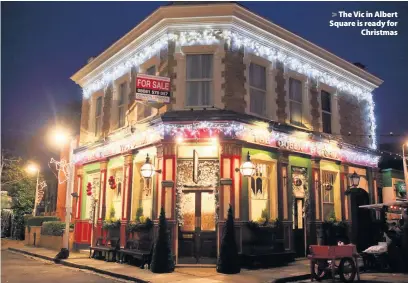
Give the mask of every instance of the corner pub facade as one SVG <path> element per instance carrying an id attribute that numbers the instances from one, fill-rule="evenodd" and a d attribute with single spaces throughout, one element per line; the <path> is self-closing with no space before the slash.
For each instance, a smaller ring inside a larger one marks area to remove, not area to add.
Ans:
<path id="1" fill-rule="evenodd" d="M 132 30 L 73 75 L 71 79 L 83 88 L 83 97 L 80 136 L 73 157 L 76 169 L 74 190 L 79 196 L 74 202 L 75 246 L 85 247 L 104 233 L 101 223 L 113 215 L 120 220 L 120 247 L 126 244 L 126 224 L 134 220 L 139 207 L 143 209 L 143 215 L 154 221 L 156 232 L 160 208 L 164 208 L 170 229 L 172 248 L 177 263 L 185 263 L 184 259 L 195 257 L 200 262 L 216 258 L 229 205 L 233 210 L 239 253 L 245 253 L 252 248 L 247 224 L 264 216 L 281 222 L 283 227 L 282 252 L 304 256 L 309 245 L 317 242 L 317 230 L 324 220 L 330 217 L 345 221 L 355 230 L 359 227 L 351 214 L 356 205 L 345 192 L 350 186 L 349 176 L 355 172 L 361 177 L 359 187 L 367 196 L 365 204 L 377 202 L 378 156 L 376 152 L 375 119 L 372 92 L 383 82 L 364 70 L 299 37 L 234 3 L 182 4 L 160 7 Z M 170 78 L 170 102 L 161 104 L 137 100 L 136 88 L 137 73 Z M 141 169 L 148 155 L 157 173 L 150 179 L 142 178 Z M 239 168 L 249 157 L 255 169 L 251 177 L 241 175 Z M 115 180 L 115 189 L 111 189 L 109 180 Z M 91 183 L 92 196 L 86 195 Z"/>

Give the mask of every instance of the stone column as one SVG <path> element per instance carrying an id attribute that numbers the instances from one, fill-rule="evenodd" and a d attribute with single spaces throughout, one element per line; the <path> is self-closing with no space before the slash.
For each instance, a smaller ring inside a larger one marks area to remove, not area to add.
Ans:
<path id="1" fill-rule="evenodd" d="M 133 163 L 133 153 L 131 152 L 124 155 L 124 177 L 122 197 L 122 213 L 121 217 L 120 236 L 120 246 L 124 248 L 126 241 L 126 226 L 130 220 L 131 204 L 132 181 Z"/>
<path id="2" fill-rule="evenodd" d="M 241 157 L 242 147 L 241 145 L 234 143 L 229 143 L 225 142 L 220 144 L 221 154 L 220 161 L 221 165 L 220 170 L 221 173 L 220 178 L 227 179 L 231 179 L 231 185 L 225 185 L 221 188 L 220 195 L 220 219 L 226 219 L 228 208 L 228 203 L 232 206 L 235 219 L 240 219 L 241 211 L 240 200 L 241 202 L 241 177 L 240 172 L 236 172 L 234 168 L 239 168 L 239 167 L 243 161 Z"/>
<path id="3" fill-rule="evenodd" d="M 322 204 L 321 185 L 320 162 L 320 158 L 312 158 L 311 162 L 312 166 L 312 183 L 310 187 L 309 203 L 310 207 L 310 211 L 308 225 L 309 237 L 308 244 L 314 244 L 318 243 L 318 239 L 319 235 L 318 231 L 320 230 L 322 222 Z"/>
<path id="4" fill-rule="evenodd" d="M 94 238 L 93 240 L 97 238 L 98 237 L 103 237 L 103 233 L 102 224 L 105 218 L 106 212 L 106 193 L 107 173 L 107 169 L 108 161 L 104 160 L 100 162 L 100 187 L 98 193 L 98 207 L 97 207 L 95 212 L 97 217 L 97 221 L 96 230 L 94 234 Z"/>
<path id="5" fill-rule="evenodd" d="M 293 240 L 292 219 L 292 194 L 291 189 L 288 184 L 289 180 L 289 167 L 288 152 L 279 151 L 277 171 L 278 181 L 278 194 L 279 204 L 278 211 L 279 219 L 281 219 L 283 224 L 285 244 L 284 242 L 285 250 L 293 250 L 294 248 Z"/>
<path id="6" fill-rule="evenodd" d="M 78 167 L 76 173 L 77 173 L 77 177 L 76 186 L 73 190 L 77 193 L 78 197 L 75 202 L 73 208 L 74 206 L 75 218 L 77 220 L 81 219 L 80 218 L 82 198 L 82 193 L 83 187 L 82 189 L 83 171 L 82 166 L 80 167 Z"/>

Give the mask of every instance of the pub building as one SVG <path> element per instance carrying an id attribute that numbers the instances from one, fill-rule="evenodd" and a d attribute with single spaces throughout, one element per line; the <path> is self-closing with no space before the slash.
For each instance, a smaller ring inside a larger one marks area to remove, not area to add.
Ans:
<path id="1" fill-rule="evenodd" d="M 309 245 L 317 242 L 317 232 L 323 221 L 329 218 L 346 221 L 351 229 L 358 230 L 355 208 L 362 203 L 345 192 L 352 187 L 362 192 L 369 203 L 377 203 L 378 157 L 376 147 L 373 90 L 383 82 L 361 68 L 351 64 L 234 3 L 214 3 L 210 4 L 179 4 L 160 7 L 132 30 L 72 76 L 72 80 L 83 88 L 83 97 L 80 136 L 72 158 L 76 168 L 74 191 L 79 196 L 74 202 L 75 246 L 82 249 L 107 233 L 102 227 L 103 221 L 113 218 L 120 220 L 120 244 L 123 248 L 129 235 L 126 230 L 128 223 L 134 221 L 138 211 L 153 220 L 156 232 L 160 210 L 164 208 L 170 230 L 172 249 L 177 263 L 215 263 L 229 206 L 233 209 L 238 249 L 242 255 L 256 254 L 261 249 L 273 254 L 304 256 Z M 253 226 L 265 222 L 271 223 L 280 228 L 273 240 L 262 241 Z M 358 233 L 351 233 L 352 241 L 357 242 Z"/>

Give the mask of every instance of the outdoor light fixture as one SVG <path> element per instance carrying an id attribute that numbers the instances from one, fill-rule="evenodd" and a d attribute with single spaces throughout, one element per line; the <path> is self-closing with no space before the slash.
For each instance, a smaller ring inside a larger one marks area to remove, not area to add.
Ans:
<path id="1" fill-rule="evenodd" d="M 236 169 L 237 172 L 239 170 L 243 177 L 248 177 L 252 176 L 255 172 L 256 168 L 254 164 L 251 162 L 250 157 L 249 151 L 248 150 L 247 157 L 247 161 L 241 165 L 239 169 Z"/>
<path id="2" fill-rule="evenodd" d="M 147 154 L 146 161 L 143 165 L 140 170 L 141 174 L 144 178 L 149 179 L 156 173 L 154 172 L 161 173 L 161 170 L 156 170 L 152 164 L 151 163 L 150 159 L 149 154 Z"/>
<path id="3" fill-rule="evenodd" d="M 360 181 L 360 177 L 355 171 L 350 177 L 349 175 L 349 179 L 350 181 L 351 187 L 356 188 L 358 187 Z"/>

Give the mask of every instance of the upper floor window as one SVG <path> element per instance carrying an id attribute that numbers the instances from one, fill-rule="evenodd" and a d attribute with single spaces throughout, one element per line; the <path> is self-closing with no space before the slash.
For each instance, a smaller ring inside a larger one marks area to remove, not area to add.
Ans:
<path id="1" fill-rule="evenodd" d="M 332 133 L 331 124 L 331 94 L 325 91 L 321 91 L 321 104 L 322 116 L 322 120 L 323 132 L 331 134 Z"/>
<path id="2" fill-rule="evenodd" d="M 126 109 L 125 105 L 126 91 L 126 83 L 122 83 L 119 88 L 118 110 L 118 115 L 119 115 L 118 119 L 119 123 L 118 124 L 119 128 L 124 126 L 125 124 L 125 115 Z"/>
<path id="3" fill-rule="evenodd" d="M 200 107 L 211 106 L 212 87 L 213 73 L 213 55 L 209 54 L 201 54 L 199 55 L 187 55 L 186 58 L 187 65 L 186 68 L 186 106 L 198 106 Z"/>
<path id="4" fill-rule="evenodd" d="M 256 64 L 252 63 L 250 64 L 249 73 L 250 97 L 250 112 L 258 115 L 265 116 L 266 114 L 266 68 Z"/>
<path id="5" fill-rule="evenodd" d="M 296 79 L 290 78 L 289 81 L 289 103 L 290 119 L 290 123 L 296 125 L 302 126 L 302 83 L 301 81 Z"/>
<path id="6" fill-rule="evenodd" d="M 97 98 L 96 103 L 95 121 L 95 136 L 100 136 L 100 135 L 102 131 L 102 101 L 103 97 L 101 96 Z"/>

